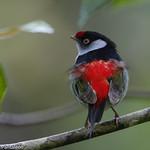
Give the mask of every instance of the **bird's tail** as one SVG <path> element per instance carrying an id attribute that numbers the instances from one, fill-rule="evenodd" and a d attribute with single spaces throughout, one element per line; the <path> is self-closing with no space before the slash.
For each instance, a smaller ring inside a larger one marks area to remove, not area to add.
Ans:
<path id="1" fill-rule="evenodd" d="M 98 104 L 89 104 L 88 107 L 88 118 L 87 116 L 88 120 L 88 136 L 91 137 L 93 136 L 93 131 L 95 123 L 96 123 L 100 122 L 105 108 L 106 102 L 107 101 L 102 101 L 101 103 L 97 105 Z"/>

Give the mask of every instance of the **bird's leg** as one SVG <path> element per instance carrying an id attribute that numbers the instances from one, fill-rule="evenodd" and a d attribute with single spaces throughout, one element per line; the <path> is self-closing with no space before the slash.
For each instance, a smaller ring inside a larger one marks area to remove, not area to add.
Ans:
<path id="1" fill-rule="evenodd" d="M 119 115 L 117 111 L 115 110 L 113 106 L 111 106 L 111 108 L 115 115 L 115 123 L 118 128 L 119 125 Z"/>
<path id="2" fill-rule="evenodd" d="M 88 123 L 89 125 L 88 118 L 87 116 L 84 126 L 86 128 L 88 128 Z"/>

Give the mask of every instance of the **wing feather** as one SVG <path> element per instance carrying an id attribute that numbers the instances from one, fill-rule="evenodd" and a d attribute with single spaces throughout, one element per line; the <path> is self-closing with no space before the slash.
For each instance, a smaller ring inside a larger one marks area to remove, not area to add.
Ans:
<path id="1" fill-rule="evenodd" d="M 89 83 L 85 81 L 81 78 L 76 78 L 78 79 L 73 80 L 71 86 L 72 84 L 72 88 L 73 92 L 79 101 L 84 103 L 91 104 L 95 104 L 97 100 L 97 97 L 95 92 L 92 88 Z"/>
<path id="2" fill-rule="evenodd" d="M 73 93 L 80 102 L 87 104 L 95 104 L 97 100 L 97 97 L 95 92 L 89 83 L 90 82 L 85 81 L 82 76 L 82 71 L 81 71 L 82 69 L 80 68 L 81 70 L 78 70 L 77 68 L 73 68 L 70 73 L 70 78 L 69 76 L 71 83 L 71 88 L 73 92 Z"/>
<path id="3" fill-rule="evenodd" d="M 108 97 L 109 95 L 109 100 L 111 104 L 111 105 L 115 105 L 119 103 L 125 96 L 127 92 L 128 86 L 129 77 L 128 76 L 128 72 L 126 68 L 120 68 L 120 72 L 119 70 L 118 74 L 111 78 L 110 83 L 110 87 Z"/>

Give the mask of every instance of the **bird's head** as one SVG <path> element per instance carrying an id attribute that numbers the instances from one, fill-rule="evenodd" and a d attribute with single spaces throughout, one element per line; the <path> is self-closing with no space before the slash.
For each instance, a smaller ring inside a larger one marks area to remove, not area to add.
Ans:
<path id="1" fill-rule="evenodd" d="M 115 48 L 116 47 L 115 43 L 110 40 L 110 39 L 103 35 L 97 32 L 89 31 L 79 31 L 81 32 L 77 32 L 74 36 L 70 37 L 77 42 L 76 43 L 78 51 L 78 55 L 82 55 L 94 50 L 101 49 L 105 47 Z"/>

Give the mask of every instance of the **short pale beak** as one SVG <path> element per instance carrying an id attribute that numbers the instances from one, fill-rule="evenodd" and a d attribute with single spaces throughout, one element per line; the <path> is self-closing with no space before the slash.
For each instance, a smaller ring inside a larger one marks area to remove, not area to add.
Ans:
<path id="1" fill-rule="evenodd" d="M 76 41 L 77 41 L 76 37 L 72 35 L 70 38 Z"/>

